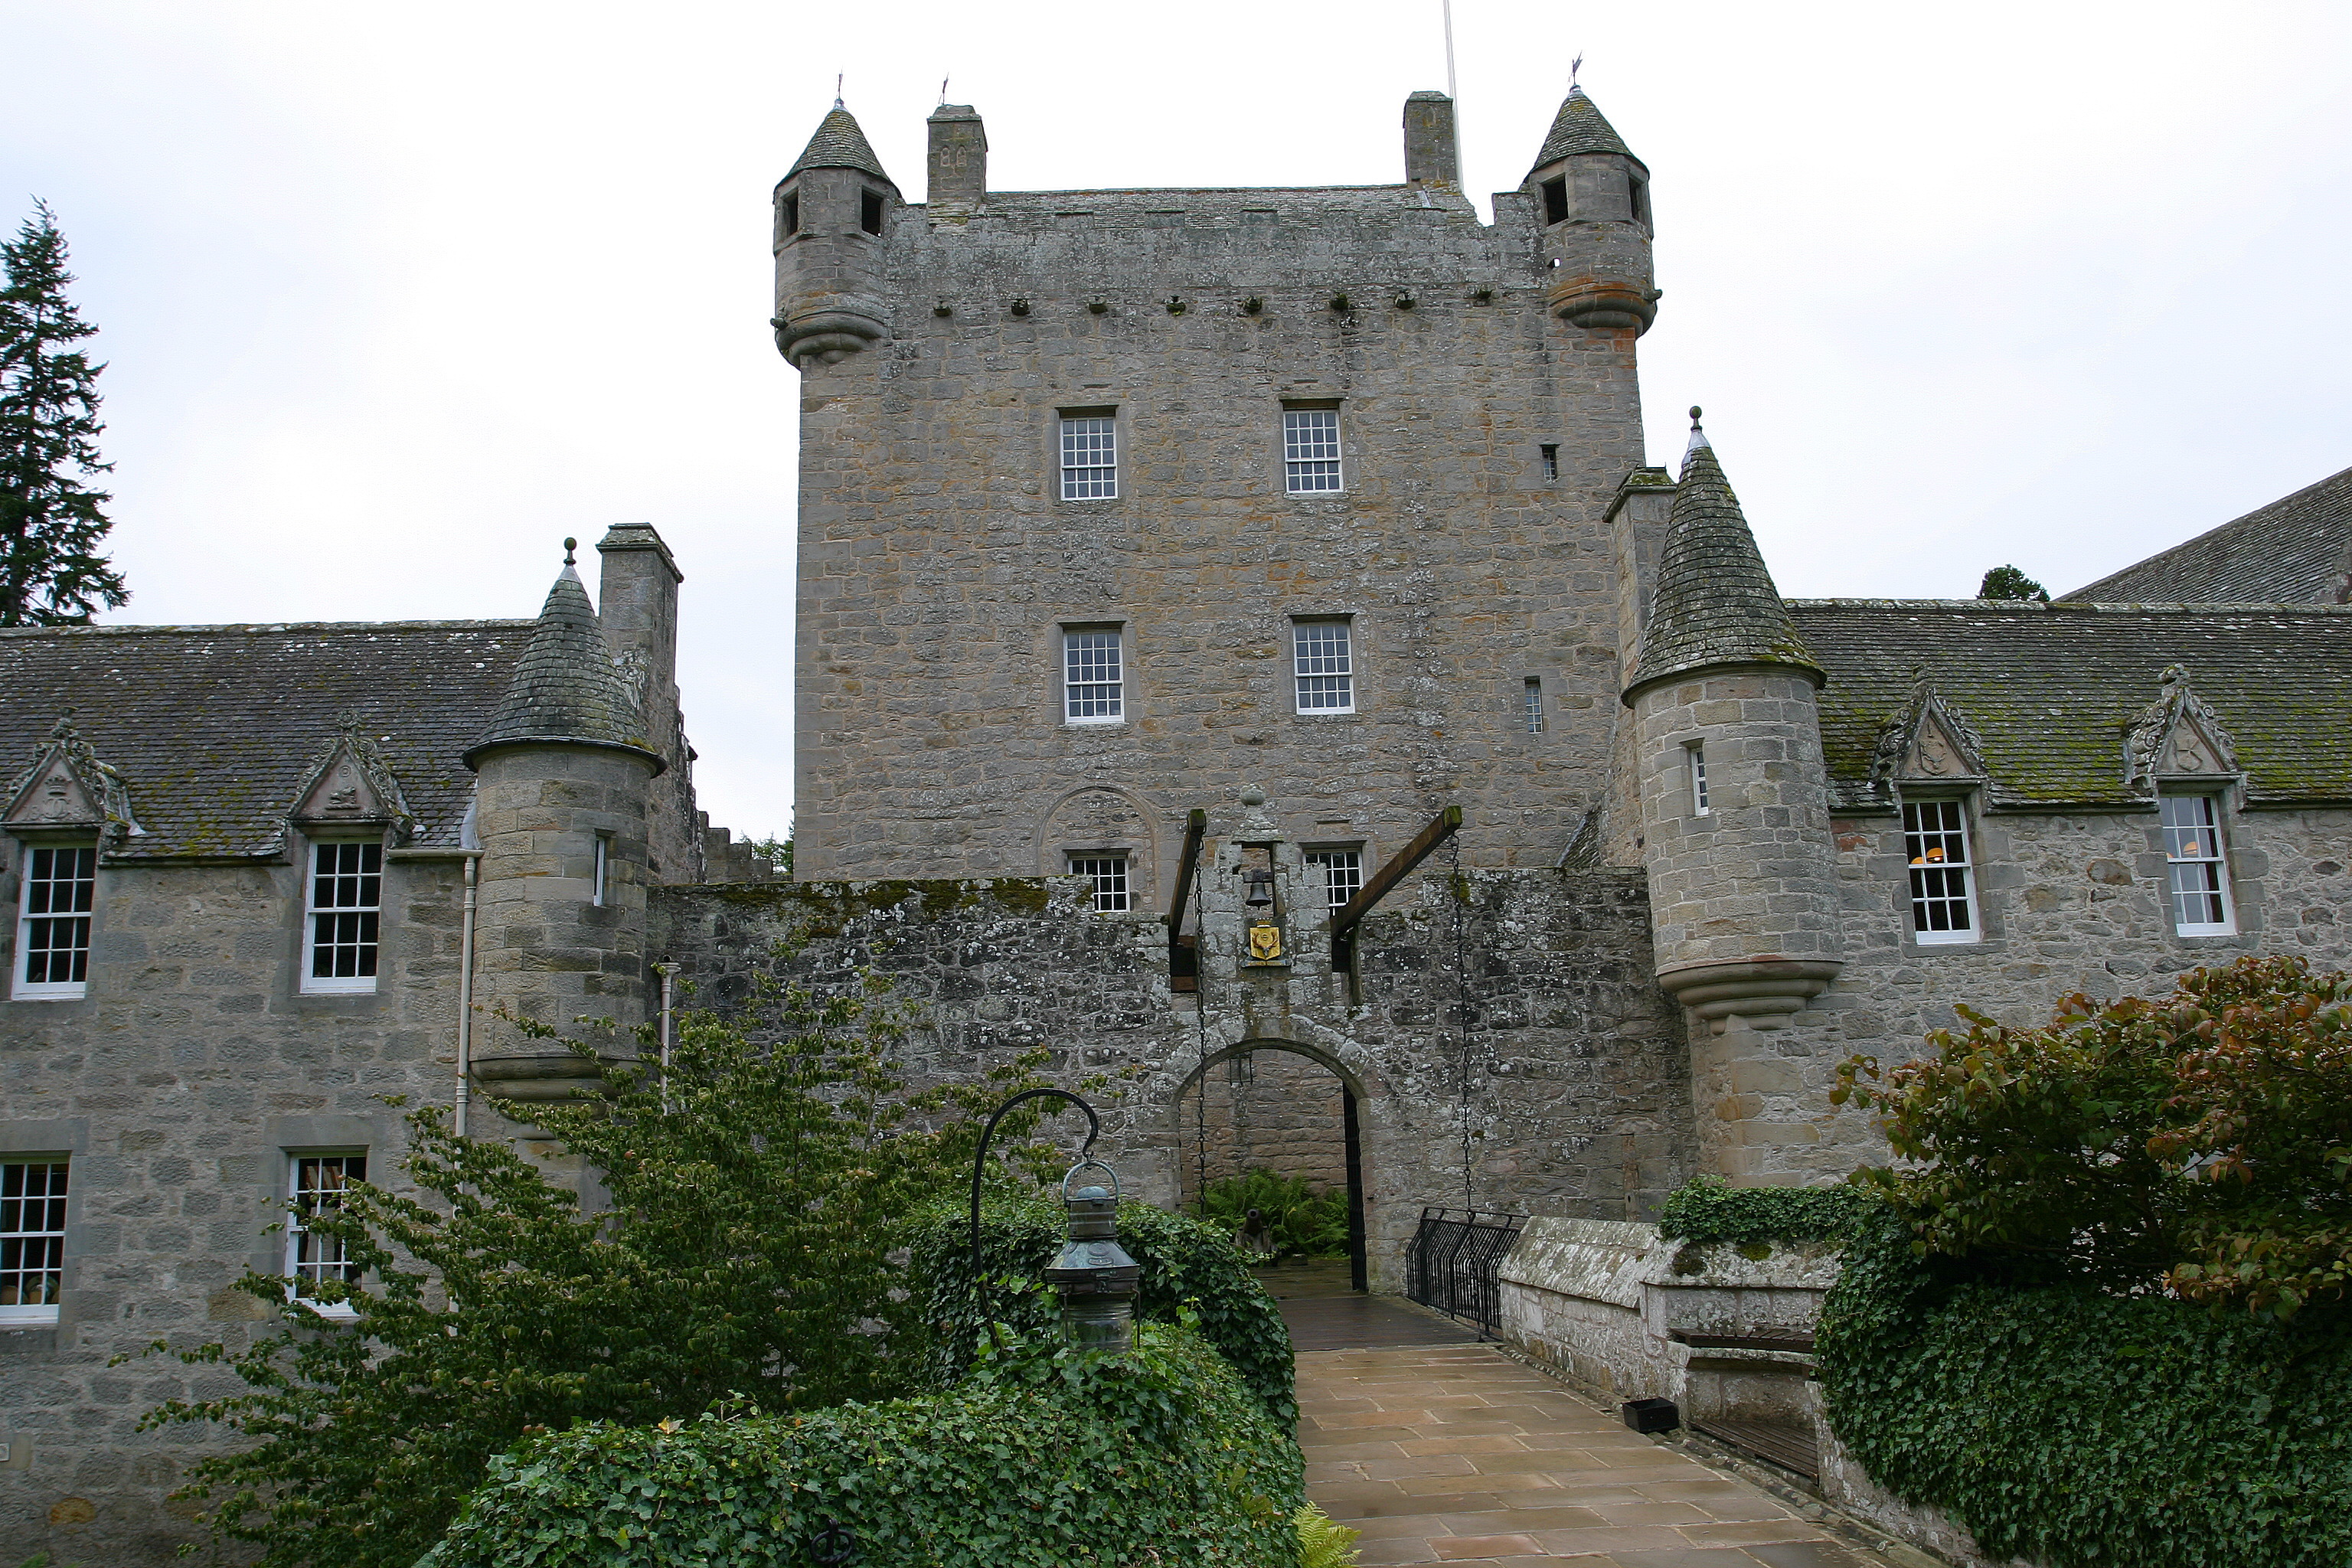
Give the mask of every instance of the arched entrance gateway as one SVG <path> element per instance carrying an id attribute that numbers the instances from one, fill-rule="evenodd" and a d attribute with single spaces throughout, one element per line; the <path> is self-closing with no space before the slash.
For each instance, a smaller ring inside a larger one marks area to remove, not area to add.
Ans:
<path id="1" fill-rule="evenodd" d="M 1176 1193 L 1182 1206 L 1194 1209 L 1218 1184 L 1258 1171 L 1344 1203 L 1346 1255 L 1350 1289 L 1370 1289 L 1365 1212 L 1365 1160 L 1362 1121 L 1369 1098 L 1363 1079 L 1327 1049 L 1295 1040 L 1259 1037 L 1214 1049 L 1192 1067 L 1167 1104 L 1165 1134 L 1174 1157 Z"/>

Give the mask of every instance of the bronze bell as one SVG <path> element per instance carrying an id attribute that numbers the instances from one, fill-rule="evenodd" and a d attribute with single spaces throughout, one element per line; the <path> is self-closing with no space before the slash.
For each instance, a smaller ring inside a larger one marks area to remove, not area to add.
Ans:
<path id="1" fill-rule="evenodd" d="M 1107 1163 L 1090 1158 L 1073 1167 L 1063 1182 L 1063 1196 L 1069 1216 L 1067 1238 L 1059 1255 L 1044 1274 L 1061 1297 L 1064 1337 L 1077 1348 L 1121 1353 L 1132 1348 L 1133 1307 L 1141 1268 L 1117 1240 L 1118 1175 Z M 1110 1190 L 1093 1184 L 1072 1192 L 1070 1181 L 1091 1166 L 1111 1177 Z"/>
<path id="2" fill-rule="evenodd" d="M 1270 908 L 1273 904 L 1274 871 L 1265 868 L 1251 868 L 1245 873 L 1245 905 L 1251 908 Z"/>

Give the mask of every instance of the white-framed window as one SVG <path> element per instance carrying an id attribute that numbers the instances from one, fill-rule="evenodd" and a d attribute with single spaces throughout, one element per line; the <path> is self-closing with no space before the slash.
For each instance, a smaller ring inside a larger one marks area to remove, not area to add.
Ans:
<path id="1" fill-rule="evenodd" d="M 1920 944 L 1969 943 L 1980 939 L 1973 907 L 1972 864 L 1964 804 L 1957 799 L 1906 802 L 1903 809 L 1914 940 Z"/>
<path id="2" fill-rule="evenodd" d="M 13 996 L 25 1000 L 69 1000 L 86 995 L 96 877 L 96 846 L 25 846 L 20 855 L 23 872 Z"/>
<path id="3" fill-rule="evenodd" d="M 612 835 L 598 832 L 593 838 L 592 873 L 592 906 L 604 908 L 611 900 L 610 859 Z"/>
<path id="4" fill-rule="evenodd" d="M 1303 713 L 1351 713 L 1357 710 L 1353 680 L 1351 626 L 1345 620 L 1295 620 L 1293 624 L 1297 711 Z"/>
<path id="5" fill-rule="evenodd" d="M 1127 912 L 1130 908 L 1128 858 L 1124 855 L 1071 856 L 1068 862 L 1070 875 L 1089 879 L 1092 884 L 1094 910 L 1097 912 Z"/>
<path id="6" fill-rule="evenodd" d="M 290 1280 L 289 1294 L 296 1299 L 312 1300 L 319 1282 L 331 1279 L 352 1285 L 359 1279 L 359 1266 L 348 1259 L 346 1243 L 340 1237 L 320 1234 L 309 1227 L 307 1220 L 340 1210 L 350 1186 L 366 1180 L 367 1157 L 364 1153 L 295 1154 L 289 1159 L 290 1213 L 287 1232 L 287 1274 Z M 326 1316 L 349 1318 L 357 1314 L 346 1302 L 316 1302 L 317 1310 Z"/>
<path id="7" fill-rule="evenodd" d="M 1528 677 L 1524 679 L 1523 689 L 1524 720 L 1527 731 L 1531 734 L 1543 732 L 1545 721 L 1541 683 L 1539 678 Z"/>
<path id="8" fill-rule="evenodd" d="M 19 1326 L 57 1323 L 62 1279 L 68 1165 L 64 1157 L 0 1163 L 0 1325 Z"/>
<path id="9" fill-rule="evenodd" d="M 1704 742 L 1693 741 L 1685 743 L 1686 773 L 1689 785 L 1692 812 L 1694 816 L 1704 816 L 1712 815 Z"/>
<path id="10" fill-rule="evenodd" d="M 1118 492 L 1117 446 L 1115 419 L 1109 416 L 1064 416 L 1060 421 L 1061 499 L 1067 500 L 1116 499 Z"/>
<path id="11" fill-rule="evenodd" d="M 302 991 L 315 994 L 373 993 L 376 988 L 380 931 L 383 848 L 380 841 L 313 843 L 309 879 L 308 927 Z"/>
<path id="12" fill-rule="evenodd" d="M 2179 935 L 2222 935 L 2235 932 L 2234 915 L 2216 798 L 2206 795 L 2166 795 L 2159 802 L 2175 930 Z"/>
<path id="13" fill-rule="evenodd" d="M 1069 723 L 1116 723 L 1124 720 L 1122 632 L 1116 628 L 1065 630 L 1063 637 L 1065 719 Z"/>
<path id="14" fill-rule="evenodd" d="M 1293 494 L 1316 494 L 1339 491 L 1342 488 L 1339 416 L 1337 409 L 1291 409 L 1284 412 L 1284 428 L 1286 492 Z"/>
<path id="15" fill-rule="evenodd" d="M 1306 865 L 1321 872 L 1326 890 L 1326 900 L 1329 908 L 1337 910 L 1346 905 L 1362 887 L 1361 850 L 1353 848 L 1340 849 L 1307 850 L 1304 856 Z"/>

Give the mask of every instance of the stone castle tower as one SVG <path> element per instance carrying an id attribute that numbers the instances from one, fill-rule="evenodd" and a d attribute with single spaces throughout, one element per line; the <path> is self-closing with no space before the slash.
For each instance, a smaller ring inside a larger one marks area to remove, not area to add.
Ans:
<path id="1" fill-rule="evenodd" d="M 1465 808 L 1465 859 L 1493 867 L 1556 865 L 1609 795 L 1623 659 L 1663 524 L 1664 476 L 1643 469 L 1634 343 L 1654 315 L 1648 174 L 1580 89 L 1570 93 L 1519 189 L 1496 195 L 1489 226 L 1460 191 L 1450 99 L 1419 92 L 1404 106 L 1405 180 L 1372 187 L 1008 193 L 987 186 L 985 129 L 971 107 L 944 105 L 931 117 L 928 205 L 908 204 L 846 110 L 835 107 L 775 192 L 776 342 L 803 377 L 795 832 L 800 875 L 811 878 L 1066 874 L 1081 858 L 1117 857 L 1141 908 L 1165 905 L 1187 810 L 1261 785 L 1292 841 L 1353 847 L 1370 867 L 1450 803 Z"/>

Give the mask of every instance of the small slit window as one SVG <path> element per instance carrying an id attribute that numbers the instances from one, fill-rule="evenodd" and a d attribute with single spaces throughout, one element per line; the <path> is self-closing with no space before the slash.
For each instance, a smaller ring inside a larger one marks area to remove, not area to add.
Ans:
<path id="1" fill-rule="evenodd" d="M 1544 209 L 1544 222 L 1547 226 L 1565 221 L 1570 216 L 1566 176 L 1562 175 L 1541 183 L 1540 189 Z"/>
<path id="2" fill-rule="evenodd" d="M 869 190 L 863 190 L 860 196 L 860 227 L 866 235 L 880 236 L 883 226 L 884 201 L 881 194 Z"/>
<path id="3" fill-rule="evenodd" d="M 2181 935 L 2222 935 L 2234 933 L 2234 918 L 2216 801 L 2210 795 L 2166 795 L 2159 803 L 2176 932 Z"/>
<path id="4" fill-rule="evenodd" d="M 1711 815 L 1711 808 L 1704 742 L 1685 742 L 1686 771 L 1690 793 L 1691 807 L 1694 816 L 1704 816 Z"/>
<path id="5" fill-rule="evenodd" d="M 1954 800 L 1907 802 L 1903 809 L 1914 940 L 1922 944 L 1965 943 L 1978 942 L 1979 933 L 1973 917 L 1972 860 L 1963 803 Z"/>
<path id="6" fill-rule="evenodd" d="M 1096 912 L 1127 912 L 1130 908 L 1128 858 L 1123 855 L 1071 856 L 1068 862 L 1070 875 L 1087 879 L 1092 886 L 1093 908 Z"/>
<path id="7" fill-rule="evenodd" d="M 592 906 L 604 907 L 611 902 L 611 858 L 612 836 L 599 832 L 593 839 L 592 872 Z"/>
<path id="8" fill-rule="evenodd" d="M 1647 181 L 1637 176 L 1629 176 L 1628 190 L 1630 216 L 1635 221 L 1647 224 L 1650 220 Z"/>
<path id="9" fill-rule="evenodd" d="M 786 237 L 796 235 L 800 230 L 800 198 L 795 192 L 782 196 L 780 206 L 780 221 L 782 234 Z"/>
<path id="10" fill-rule="evenodd" d="M 68 1170 L 67 1159 L 47 1159 L 0 1163 L 0 1326 L 23 1327 L 58 1322 L 61 1289 Z"/>
<path id="11" fill-rule="evenodd" d="M 1531 734 L 1540 733 L 1544 729 L 1544 710 L 1540 678 L 1526 678 L 1523 683 L 1524 722 L 1528 732 Z"/>
<path id="12" fill-rule="evenodd" d="M 1542 477 L 1546 481 L 1556 481 L 1559 478 L 1559 447 L 1557 444 L 1542 444 L 1539 448 Z"/>

